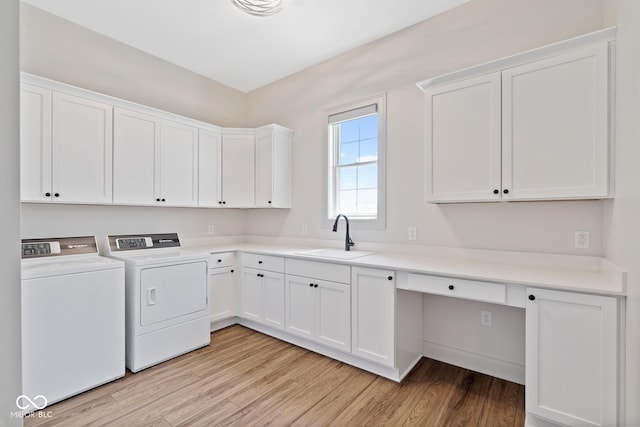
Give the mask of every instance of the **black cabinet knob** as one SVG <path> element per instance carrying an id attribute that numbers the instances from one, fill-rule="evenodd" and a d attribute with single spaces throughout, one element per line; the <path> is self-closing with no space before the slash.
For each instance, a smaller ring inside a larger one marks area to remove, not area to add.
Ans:
<path id="1" fill-rule="evenodd" d="M 232 270 L 230 270 L 231 273 L 235 273 L 234 272 L 233 268 Z"/>
<path id="2" fill-rule="evenodd" d="M 509 192 L 509 190 L 508 189 L 504 189 L 503 192 L 504 194 L 508 194 Z"/>
<path id="3" fill-rule="evenodd" d="M 318 284 L 314 284 L 314 288 L 318 288 L 319 285 Z"/>
<path id="4" fill-rule="evenodd" d="M 532 294 L 528 296 L 528 299 L 532 301 L 534 301 L 536 299 L 534 295 L 533 296 Z"/>
<path id="5" fill-rule="evenodd" d="M 314 285 L 313 284 L 313 283 L 310 283 L 309 285 L 312 289 Z"/>
<path id="6" fill-rule="evenodd" d="M 257 277 L 263 277 L 263 275 L 259 273 L 258 272 Z"/>
<path id="7" fill-rule="evenodd" d="M 226 201 L 222 201 L 223 206 L 225 203 L 226 205 Z"/>
<path id="8" fill-rule="evenodd" d="M 52 193 L 49 192 L 45 193 L 46 198 L 47 197 L 50 197 L 52 195 L 50 194 Z"/>
<path id="9" fill-rule="evenodd" d="M 260 260 L 259 259 L 258 264 L 262 264 L 264 262 Z"/>
<path id="10" fill-rule="evenodd" d="M 163 202 L 167 201 L 163 198 L 160 200 Z"/>
<path id="11" fill-rule="evenodd" d="M 60 197 L 60 194 L 58 193 L 54 193 L 54 197 Z"/>
<path id="12" fill-rule="evenodd" d="M 157 198 L 156 201 L 159 202 L 160 202 L 160 198 Z"/>
<path id="13" fill-rule="evenodd" d="M 272 201 L 270 200 L 269 199 L 268 204 L 272 204 Z"/>
<path id="14" fill-rule="evenodd" d="M 454 290 L 454 285 L 449 285 L 448 288 L 450 290 Z"/>
<path id="15" fill-rule="evenodd" d="M 217 262 L 220 263 L 223 261 L 220 259 L 218 259 Z"/>
<path id="16" fill-rule="evenodd" d="M 493 194 L 499 194 L 499 190 L 498 189 L 494 189 L 493 192 Z"/>
<path id="17" fill-rule="evenodd" d="M 220 201 L 217 203 L 221 205 L 222 203 L 222 201 Z"/>
<path id="18" fill-rule="evenodd" d="M 389 281 L 393 280 L 393 277 L 392 276 L 388 276 L 387 278 Z"/>

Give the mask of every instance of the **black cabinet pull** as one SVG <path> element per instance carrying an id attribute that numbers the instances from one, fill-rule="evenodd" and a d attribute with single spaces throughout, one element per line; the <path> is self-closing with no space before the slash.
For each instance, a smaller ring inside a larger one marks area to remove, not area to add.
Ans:
<path id="1" fill-rule="evenodd" d="M 257 277 L 264 277 L 264 275 L 259 273 L 258 272 Z"/>
<path id="2" fill-rule="evenodd" d="M 46 198 L 47 197 L 50 197 L 52 195 L 50 194 L 52 193 L 49 192 L 45 193 Z"/>
<path id="3" fill-rule="evenodd" d="M 450 290 L 454 290 L 454 285 L 449 285 L 448 288 Z"/>
<path id="4" fill-rule="evenodd" d="M 504 189 L 503 192 L 504 194 L 508 194 L 509 192 L 509 190 L 508 189 Z"/>
<path id="5" fill-rule="evenodd" d="M 533 296 L 532 294 L 528 296 L 528 299 L 532 301 L 534 301 L 536 299 L 534 295 Z"/>
<path id="6" fill-rule="evenodd" d="M 498 189 L 494 189 L 493 192 L 493 194 L 499 194 L 499 190 Z"/>
<path id="7" fill-rule="evenodd" d="M 393 280 L 393 277 L 392 276 L 388 276 L 387 278 L 389 281 Z"/>
<path id="8" fill-rule="evenodd" d="M 60 194 L 58 193 L 54 193 L 55 198 L 56 197 L 60 197 Z"/>

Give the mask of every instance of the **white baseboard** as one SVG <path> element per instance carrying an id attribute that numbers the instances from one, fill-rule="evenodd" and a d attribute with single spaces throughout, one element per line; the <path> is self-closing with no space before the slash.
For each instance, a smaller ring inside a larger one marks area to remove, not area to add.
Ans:
<path id="1" fill-rule="evenodd" d="M 423 355 L 426 357 L 489 375 L 519 384 L 525 384 L 525 366 L 504 361 L 473 353 L 445 346 L 427 341 L 423 341 Z"/>

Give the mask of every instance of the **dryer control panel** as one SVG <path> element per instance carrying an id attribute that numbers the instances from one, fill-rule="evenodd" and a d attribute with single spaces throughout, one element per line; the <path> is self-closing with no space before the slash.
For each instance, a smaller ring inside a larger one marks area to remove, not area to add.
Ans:
<path id="1" fill-rule="evenodd" d="M 111 253 L 122 251 L 149 250 L 168 248 L 180 248 L 181 246 L 177 233 L 166 233 L 162 234 L 118 235 L 112 236 L 108 236 L 109 248 Z"/>

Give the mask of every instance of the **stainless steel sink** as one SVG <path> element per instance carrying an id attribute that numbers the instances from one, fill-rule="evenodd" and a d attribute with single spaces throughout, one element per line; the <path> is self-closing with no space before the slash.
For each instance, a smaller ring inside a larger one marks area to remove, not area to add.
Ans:
<path id="1" fill-rule="evenodd" d="M 362 251 L 347 251 L 339 249 L 314 249 L 304 251 L 296 252 L 296 254 L 303 255 L 319 257 L 324 258 L 339 259 L 348 260 L 374 254 L 376 252 Z"/>

